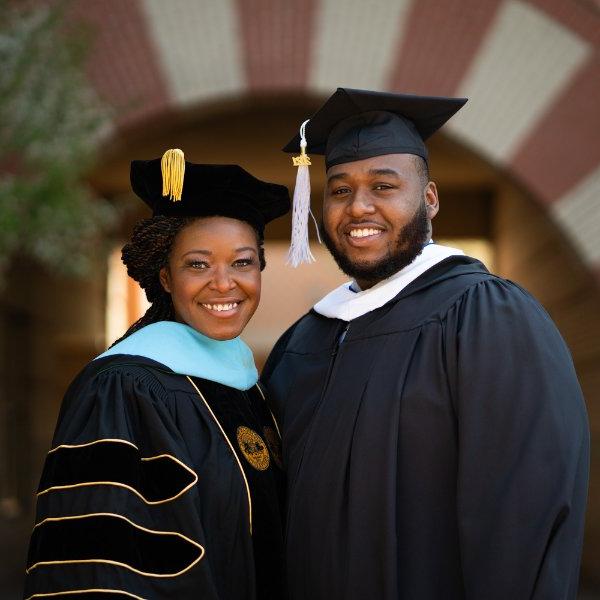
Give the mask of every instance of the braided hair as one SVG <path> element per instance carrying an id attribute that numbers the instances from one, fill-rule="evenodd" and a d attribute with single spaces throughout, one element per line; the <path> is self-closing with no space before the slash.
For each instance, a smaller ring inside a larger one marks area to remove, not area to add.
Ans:
<path id="1" fill-rule="evenodd" d="M 159 321 L 170 320 L 176 320 L 171 295 L 162 286 L 159 275 L 162 268 L 167 266 L 172 246 L 178 233 L 184 228 L 202 217 L 153 216 L 137 223 L 129 241 L 122 249 L 122 261 L 126 267 L 128 275 L 137 282 L 144 291 L 147 298 L 151 305 L 143 316 L 130 326 L 123 336 L 113 343 L 114 345 L 145 326 Z M 261 272 L 265 267 L 264 242 L 263 234 L 255 229 L 259 254 L 259 263 Z"/>

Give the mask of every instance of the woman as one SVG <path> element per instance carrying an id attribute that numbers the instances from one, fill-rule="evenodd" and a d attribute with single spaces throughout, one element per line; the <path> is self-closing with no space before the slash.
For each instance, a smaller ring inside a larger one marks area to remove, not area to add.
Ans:
<path id="1" fill-rule="evenodd" d="M 86 366 L 69 388 L 62 405 L 51 451 L 46 460 L 38 494 L 37 517 L 29 549 L 25 598 L 117 598 L 274 599 L 282 597 L 281 552 L 282 541 L 281 498 L 283 486 L 277 426 L 264 401 L 250 349 L 238 337 L 258 306 L 264 261 L 263 232 L 265 224 L 290 209 L 287 188 L 257 180 L 237 165 L 196 165 L 184 161 L 182 151 L 167 151 L 162 159 L 132 162 L 131 187 L 153 209 L 153 217 L 138 223 L 122 255 L 130 275 L 142 286 L 152 306 L 113 347 Z"/>

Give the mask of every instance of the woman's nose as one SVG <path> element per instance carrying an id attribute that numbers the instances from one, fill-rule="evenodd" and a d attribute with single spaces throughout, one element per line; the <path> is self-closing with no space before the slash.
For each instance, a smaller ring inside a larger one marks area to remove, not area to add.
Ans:
<path id="1" fill-rule="evenodd" d="M 217 268 L 214 274 L 214 276 L 211 282 L 211 287 L 217 291 L 223 293 L 229 291 L 235 287 L 235 282 L 233 278 L 229 268 L 225 267 Z"/>

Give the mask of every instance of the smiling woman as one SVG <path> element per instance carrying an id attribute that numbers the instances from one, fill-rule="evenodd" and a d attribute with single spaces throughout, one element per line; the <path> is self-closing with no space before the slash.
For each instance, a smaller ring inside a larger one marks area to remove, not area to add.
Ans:
<path id="1" fill-rule="evenodd" d="M 282 598 L 282 525 L 281 508 L 283 485 L 278 427 L 265 402 L 250 349 L 239 337 L 258 306 L 264 262 L 263 233 L 265 224 L 290 209 L 287 188 L 258 180 L 236 165 L 198 165 L 184 161 L 182 151 L 167 151 L 162 159 L 132 162 L 132 188 L 153 209 L 153 216 L 137 224 L 121 256 L 130 276 L 140 284 L 151 306 L 125 333 L 122 338 L 84 368 L 67 391 L 39 487 L 36 522 L 27 561 L 26 598 L 94 593 L 97 597 L 188 598 L 271 600 Z"/>
<path id="2" fill-rule="evenodd" d="M 228 217 L 211 217 L 197 220 L 187 226 L 177 235 L 170 254 L 168 264 L 160 270 L 160 280 L 164 289 L 171 294 L 175 316 L 178 321 L 186 323 L 211 338 L 219 340 L 227 340 L 238 336 L 254 313 L 259 303 L 261 286 L 259 249 L 260 245 L 256 232 L 249 224 Z"/>

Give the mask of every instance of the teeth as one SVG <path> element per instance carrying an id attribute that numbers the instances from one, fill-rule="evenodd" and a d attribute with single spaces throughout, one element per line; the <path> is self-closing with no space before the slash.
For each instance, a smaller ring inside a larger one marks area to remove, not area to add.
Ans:
<path id="1" fill-rule="evenodd" d="M 203 304 L 203 306 L 210 310 L 212 310 L 218 312 L 229 310 L 231 310 L 237 307 L 238 303 L 236 301 L 235 303 L 221 304 Z"/>
<path id="2" fill-rule="evenodd" d="M 375 235 L 381 232 L 380 230 L 369 228 L 363 229 L 353 229 L 349 232 L 350 237 L 359 238 Z"/>

